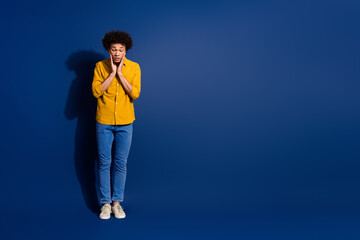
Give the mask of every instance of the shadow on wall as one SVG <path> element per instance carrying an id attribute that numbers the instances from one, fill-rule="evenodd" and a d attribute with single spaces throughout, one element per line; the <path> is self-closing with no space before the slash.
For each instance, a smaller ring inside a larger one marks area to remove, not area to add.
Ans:
<path id="1" fill-rule="evenodd" d="M 87 206 L 91 211 L 96 212 L 99 210 L 99 205 L 97 199 L 95 168 L 97 154 L 95 118 L 97 102 L 95 97 L 93 96 L 91 87 L 95 65 L 98 61 L 105 59 L 104 55 L 92 51 L 80 50 L 71 54 L 65 64 L 69 70 L 74 71 L 77 77 L 72 82 L 69 92 L 64 113 L 66 118 L 69 120 L 74 120 L 77 116 L 77 121 L 75 137 L 75 148 L 74 161 L 77 177 L 80 184 L 83 197 Z"/>

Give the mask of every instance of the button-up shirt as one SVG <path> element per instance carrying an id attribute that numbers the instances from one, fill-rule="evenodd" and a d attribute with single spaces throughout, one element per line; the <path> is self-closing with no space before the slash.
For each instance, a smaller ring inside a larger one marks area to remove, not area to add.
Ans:
<path id="1" fill-rule="evenodd" d="M 121 73 L 132 86 L 132 90 L 130 94 L 127 93 L 121 84 L 118 76 L 116 75 L 107 90 L 103 91 L 100 84 L 111 74 L 110 58 L 96 63 L 92 85 L 92 91 L 95 98 L 97 98 L 97 102 L 96 121 L 102 124 L 111 125 L 124 125 L 132 123 L 135 119 L 135 115 L 133 101 L 139 97 L 141 88 L 141 72 L 139 64 L 124 57 L 124 61 Z"/>

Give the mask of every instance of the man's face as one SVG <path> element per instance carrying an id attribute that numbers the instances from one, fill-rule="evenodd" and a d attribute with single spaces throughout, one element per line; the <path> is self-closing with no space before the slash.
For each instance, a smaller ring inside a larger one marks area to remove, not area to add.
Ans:
<path id="1" fill-rule="evenodd" d="M 109 53 L 110 53 L 113 59 L 114 63 L 118 63 L 120 62 L 122 58 L 126 53 L 125 45 L 118 43 L 114 43 L 110 45 Z"/>

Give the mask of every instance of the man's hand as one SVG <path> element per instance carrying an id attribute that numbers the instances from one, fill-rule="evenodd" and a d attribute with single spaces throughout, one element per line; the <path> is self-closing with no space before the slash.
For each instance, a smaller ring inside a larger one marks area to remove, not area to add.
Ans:
<path id="1" fill-rule="evenodd" d="M 112 71 L 112 73 L 116 73 L 117 69 L 117 67 L 114 63 L 112 57 L 112 56 L 109 52 L 110 58 L 110 63 Z"/>
<path id="2" fill-rule="evenodd" d="M 122 58 L 118 67 L 117 68 L 117 75 L 120 77 L 122 73 L 121 74 L 122 70 L 122 69 L 124 61 L 125 53 L 124 54 Z"/>

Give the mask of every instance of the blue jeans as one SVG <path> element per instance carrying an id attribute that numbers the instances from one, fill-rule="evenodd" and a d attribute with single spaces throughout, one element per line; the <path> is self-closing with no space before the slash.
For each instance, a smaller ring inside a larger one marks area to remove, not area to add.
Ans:
<path id="1" fill-rule="evenodd" d="M 124 193 L 127 168 L 127 160 L 131 145 L 133 128 L 133 123 L 126 125 L 105 125 L 96 121 L 96 132 L 98 152 L 98 199 L 100 204 L 110 203 L 113 201 L 117 201 L 122 202 L 124 198 Z M 112 181 L 110 181 L 110 174 L 112 149 L 113 141 L 115 140 L 113 165 L 112 172 Z M 112 196 L 111 193 L 111 188 L 112 190 Z"/>

